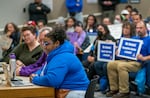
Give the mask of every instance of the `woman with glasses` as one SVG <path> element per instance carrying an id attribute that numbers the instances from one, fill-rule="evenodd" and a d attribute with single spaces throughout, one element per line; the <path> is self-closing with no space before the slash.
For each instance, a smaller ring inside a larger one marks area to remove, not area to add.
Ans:
<path id="1" fill-rule="evenodd" d="M 17 67 L 18 66 L 23 66 L 35 63 L 38 60 L 42 53 L 43 52 L 41 47 L 40 46 L 39 42 L 37 40 L 36 33 L 36 29 L 34 27 L 30 26 L 26 26 L 22 28 L 22 34 L 24 42 L 20 44 L 11 51 L 11 53 L 15 53 L 16 57 L 17 62 L 16 60 Z M 5 59 L 4 57 L 4 61 L 8 63 L 9 59 L 9 57 L 8 55 Z"/>
<path id="2" fill-rule="evenodd" d="M 67 96 L 62 98 L 84 98 L 87 87 L 88 87 L 89 81 L 87 77 L 83 67 L 81 63 L 78 58 L 74 55 L 74 48 L 72 44 L 68 41 L 66 40 L 66 36 L 64 28 L 58 27 L 54 29 L 53 30 L 53 31 L 45 36 L 42 46 L 44 51 L 48 56 L 47 57 L 47 62 L 43 68 L 30 76 L 30 78 L 31 82 L 37 85 L 53 87 L 56 89 L 56 98 L 59 98 L 59 91 L 65 91 Z"/>

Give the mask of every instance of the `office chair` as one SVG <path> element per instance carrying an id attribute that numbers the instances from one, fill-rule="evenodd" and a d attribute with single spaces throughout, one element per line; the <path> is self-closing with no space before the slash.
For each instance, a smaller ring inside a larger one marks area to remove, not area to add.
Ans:
<path id="1" fill-rule="evenodd" d="M 92 80 L 91 80 L 89 85 L 86 91 L 85 98 L 94 98 L 94 93 L 96 85 L 98 82 L 99 76 L 97 75 L 95 75 Z"/>

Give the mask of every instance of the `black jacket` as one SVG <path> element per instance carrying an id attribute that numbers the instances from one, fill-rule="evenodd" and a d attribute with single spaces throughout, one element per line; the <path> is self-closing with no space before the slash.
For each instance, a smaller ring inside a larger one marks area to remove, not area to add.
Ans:
<path id="1" fill-rule="evenodd" d="M 111 10 L 115 10 L 116 5 L 118 4 L 120 0 L 98 0 L 99 2 L 100 7 L 101 6 L 103 11 Z M 112 1 L 112 5 L 108 6 L 106 4 L 105 6 L 103 2 L 105 1 Z"/>
<path id="2" fill-rule="evenodd" d="M 49 8 L 45 5 L 41 3 L 42 4 L 34 3 L 30 3 L 29 6 L 29 10 L 28 8 L 29 12 L 29 20 L 32 20 L 36 22 L 37 24 L 37 21 L 42 20 L 47 24 L 47 14 L 50 13 L 51 9 L 50 11 L 50 8 Z M 38 10 L 37 7 L 41 7 L 41 10 Z"/>

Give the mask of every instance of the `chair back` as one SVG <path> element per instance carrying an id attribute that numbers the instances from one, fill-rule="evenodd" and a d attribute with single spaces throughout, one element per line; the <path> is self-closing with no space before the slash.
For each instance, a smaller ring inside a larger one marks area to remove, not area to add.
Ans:
<path id="1" fill-rule="evenodd" d="M 94 93 L 96 85 L 98 82 L 99 77 L 100 76 L 96 75 L 92 78 L 94 79 L 91 79 L 90 83 L 86 91 L 85 98 L 94 98 Z"/>

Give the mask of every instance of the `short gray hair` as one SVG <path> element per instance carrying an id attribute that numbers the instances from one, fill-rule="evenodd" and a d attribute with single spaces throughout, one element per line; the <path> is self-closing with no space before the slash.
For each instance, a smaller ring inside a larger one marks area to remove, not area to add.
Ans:
<path id="1" fill-rule="evenodd" d="M 39 30 L 39 35 L 42 31 L 43 33 L 46 29 L 49 33 L 52 32 L 53 29 L 51 28 L 53 27 L 43 27 L 43 28 Z"/>

